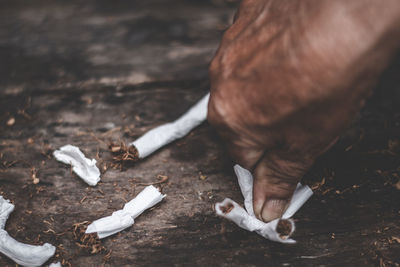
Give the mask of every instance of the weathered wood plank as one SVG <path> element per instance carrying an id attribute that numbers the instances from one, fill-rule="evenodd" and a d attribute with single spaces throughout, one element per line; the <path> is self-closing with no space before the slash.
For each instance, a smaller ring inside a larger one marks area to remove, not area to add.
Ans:
<path id="1" fill-rule="evenodd" d="M 376 93 L 358 120 L 335 147 L 319 160 L 304 180 L 312 186 L 326 178 L 315 195 L 296 216 L 298 229 L 295 236 L 299 243 L 290 246 L 273 243 L 247 232 L 215 216 L 211 206 L 226 196 L 242 202 L 229 159 L 213 130 L 205 124 L 180 141 L 174 143 L 145 160 L 119 170 L 110 168 L 103 174 L 101 183 L 96 188 L 89 188 L 64 165 L 55 161 L 49 154 L 52 150 L 69 143 L 79 146 L 88 157 L 98 157 L 100 167 L 112 163 L 106 144 L 111 140 L 129 141 L 155 126 L 178 117 L 208 90 L 207 65 L 218 44 L 222 29 L 227 26 L 233 12 L 233 6 L 217 2 L 186 1 L 170 0 L 167 13 L 164 1 L 149 1 L 137 3 L 129 1 L 94 1 L 60 2 L 42 0 L 31 3 L 11 1 L 0 11 L 0 117 L 0 194 L 16 203 L 16 207 L 7 224 L 7 229 L 16 239 L 31 243 L 49 242 L 64 249 L 57 252 L 74 266 L 101 266 L 105 253 L 92 255 L 75 244 L 71 230 L 73 224 L 110 214 L 136 195 L 144 187 L 137 184 L 156 181 L 159 174 L 169 176 L 168 182 L 161 187 L 168 197 L 155 208 L 139 217 L 133 227 L 103 241 L 103 245 L 112 252 L 106 266 L 191 265 L 290 266 L 339 265 L 370 265 L 399 263 L 400 244 L 391 237 L 400 237 L 399 213 L 400 195 L 394 185 L 400 178 L 399 140 L 400 132 L 399 62 L 386 72 Z M 13 266 L 13 262 L 0 255 L 0 265 Z M 41 181 L 33 185 L 32 169 Z M 10 118 L 16 119 L 14 125 L 6 125 Z"/>

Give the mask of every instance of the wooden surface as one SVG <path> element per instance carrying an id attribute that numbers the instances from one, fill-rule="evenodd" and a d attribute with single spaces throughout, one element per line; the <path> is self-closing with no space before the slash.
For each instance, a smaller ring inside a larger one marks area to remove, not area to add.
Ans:
<path id="1" fill-rule="evenodd" d="M 400 265 L 400 199 L 399 195 L 400 153 L 400 61 L 399 57 L 382 78 L 367 106 L 353 125 L 333 148 L 319 160 L 303 180 L 314 188 L 317 194 L 296 214 L 297 230 L 294 236 L 298 243 L 294 245 L 284 245 L 267 241 L 255 234 L 247 232 L 214 215 L 213 204 L 227 197 L 243 202 L 231 166 L 219 139 L 206 123 L 185 138 L 166 147 L 145 160 L 119 170 L 111 168 L 112 160 L 107 144 L 111 141 L 131 141 L 153 127 L 176 118 L 208 91 L 207 67 L 224 30 L 229 24 L 237 3 L 218 1 L 43 1 L 1 1 L 0 17 L 0 194 L 17 206 L 7 222 L 6 230 L 18 240 L 32 244 L 51 243 L 58 247 L 58 257 L 48 261 L 63 260 L 75 266 L 194 266 L 378 266 Z M 72 224 L 97 219 L 119 209 L 145 187 L 139 183 L 156 182 L 159 174 L 168 176 L 168 181 L 160 186 L 167 197 L 158 206 L 140 216 L 133 227 L 101 241 L 107 252 L 92 254 L 76 244 L 72 231 Z M 70 171 L 69 167 L 54 160 L 50 152 L 66 144 L 77 145 L 89 158 L 97 158 L 99 168 L 107 167 L 98 186 L 90 188 Z M 15 266 L 12 261 L 1 255 L 0 266 Z M 32 173 L 41 181 L 33 184 Z"/>

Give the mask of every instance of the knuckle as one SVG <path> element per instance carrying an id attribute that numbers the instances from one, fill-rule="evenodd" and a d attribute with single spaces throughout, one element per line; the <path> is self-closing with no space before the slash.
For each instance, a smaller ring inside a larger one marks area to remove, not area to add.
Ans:
<path id="1" fill-rule="evenodd" d="M 214 74 L 218 73 L 219 65 L 219 56 L 217 55 L 215 55 L 211 62 L 209 66 L 209 74 L 212 76 L 214 76 Z"/>
<path id="2" fill-rule="evenodd" d="M 288 183 L 285 182 L 277 184 L 275 186 L 271 187 L 271 191 L 270 195 L 275 196 L 282 199 L 287 199 L 291 198 L 296 187 L 296 184 L 298 183 Z"/>
<path id="3" fill-rule="evenodd" d="M 261 179 L 265 179 L 265 185 L 270 196 L 274 196 L 280 198 L 290 198 L 298 183 L 302 177 L 307 171 L 310 166 L 307 162 L 298 161 L 298 160 L 293 161 L 279 158 L 275 155 L 264 156 L 264 159 L 258 164 L 260 165 L 256 167 L 256 171 L 255 175 Z"/>
<path id="4" fill-rule="evenodd" d="M 219 112 L 217 107 L 219 104 L 218 105 L 219 100 L 212 94 L 209 102 L 208 107 L 207 119 L 210 124 L 216 128 L 221 128 L 225 123 L 224 124 L 224 119 Z"/>

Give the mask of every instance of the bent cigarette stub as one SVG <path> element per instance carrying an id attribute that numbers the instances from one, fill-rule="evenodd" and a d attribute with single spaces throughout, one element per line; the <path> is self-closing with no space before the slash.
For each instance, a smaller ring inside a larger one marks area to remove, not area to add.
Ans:
<path id="1" fill-rule="evenodd" d="M 240 227 L 246 230 L 250 231 L 254 231 L 258 230 L 262 228 L 264 224 L 259 220 L 254 217 L 249 215 L 246 210 L 241 207 L 238 203 L 229 198 L 225 198 L 222 202 L 216 203 L 216 207 L 215 205 L 217 215 L 221 216 L 228 219 L 232 221 Z M 234 208 L 227 209 L 225 208 L 232 206 Z"/>
<path id="2" fill-rule="evenodd" d="M 253 189 L 253 178 L 250 172 L 238 165 L 235 165 L 234 169 L 237 176 L 242 195 L 244 196 L 244 205 L 246 210 L 234 201 L 228 198 L 221 202 L 215 205 L 217 215 L 221 216 L 230 220 L 242 228 L 249 231 L 257 233 L 267 239 L 283 243 L 293 243 L 297 242 L 289 237 L 295 232 L 295 226 L 294 222 L 291 218 L 297 211 L 312 195 L 312 191 L 308 186 L 304 186 L 299 183 L 293 196 L 288 208 L 283 215 L 281 219 L 277 219 L 270 222 L 266 223 L 256 218 L 254 214 L 252 201 L 253 199 L 252 193 Z"/>
<path id="3" fill-rule="evenodd" d="M 91 160 L 85 157 L 78 147 L 70 145 L 65 145 L 58 150 L 54 151 L 53 156 L 59 161 L 66 164 L 70 164 L 72 166 L 72 170 L 90 186 L 95 186 L 100 180 L 100 171 L 96 165 L 96 160 L 94 159 Z"/>
<path id="4" fill-rule="evenodd" d="M 246 210 L 242 208 L 239 204 L 228 198 L 227 198 L 222 202 L 216 204 L 216 211 L 217 215 L 221 216 L 229 220 L 230 220 L 243 229 L 253 232 L 255 232 L 267 239 L 283 243 L 295 243 L 295 240 L 289 238 L 295 230 L 294 222 L 290 219 L 284 220 L 286 225 L 286 222 L 290 224 L 290 228 L 289 232 L 282 232 L 278 231 L 278 226 L 281 219 L 277 219 L 268 223 L 263 222 L 255 217 L 249 215 Z M 233 208 L 227 212 L 226 211 L 225 207 L 229 206 L 230 204 Z"/>
<path id="5" fill-rule="evenodd" d="M 178 139 L 183 137 L 188 134 L 191 130 L 199 125 L 206 120 L 207 116 L 208 104 L 210 94 L 208 93 L 183 115 L 175 121 L 161 125 L 149 131 L 142 136 L 138 139 L 130 144 L 136 148 L 138 152 L 140 158 L 144 158 L 151 154 L 160 148 Z"/>
<path id="6" fill-rule="evenodd" d="M 134 223 L 134 219 L 144 212 L 147 209 L 151 208 L 162 200 L 166 195 L 161 194 L 153 185 L 148 186 L 142 191 L 133 199 L 124 205 L 124 208 L 115 212 L 110 216 L 104 217 L 93 222 L 89 225 L 85 233 L 87 234 L 92 233 L 96 233 L 100 239 L 107 237 L 123 230 L 133 225 Z"/>
<path id="7" fill-rule="evenodd" d="M 0 198 L 0 229 L 4 229 L 6 224 L 6 222 L 9 216 L 14 209 L 14 205 L 8 200 L 4 199 L 1 195 Z"/>
<path id="8" fill-rule="evenodd" d="M 46 243 L 40 246 L 25 244 L 18 241 L 9 236 L 7 232 L 4 228 L 7 220 L 10 214 L 14 209 L 14 205 L 7 200 L 0 196 L 0 252 L 10 258 L 18 264 L 25 266 L 40 266 L 45 263 L 48 259 L 54 255 L 56 248 L 50 244 Z"/>

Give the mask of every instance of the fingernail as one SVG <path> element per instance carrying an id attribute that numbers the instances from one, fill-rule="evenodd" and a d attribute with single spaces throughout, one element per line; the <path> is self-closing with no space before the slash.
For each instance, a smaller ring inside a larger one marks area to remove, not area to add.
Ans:
<path id="1" fill-rule="evenodd" d="M 286 209 L 288 204 L 288 200 L 280 199 L 270 199 L 265 202 L 261 213 L 261 218 L 262 216 L 263 221 L 267 222 L 281 217 Z"/>

